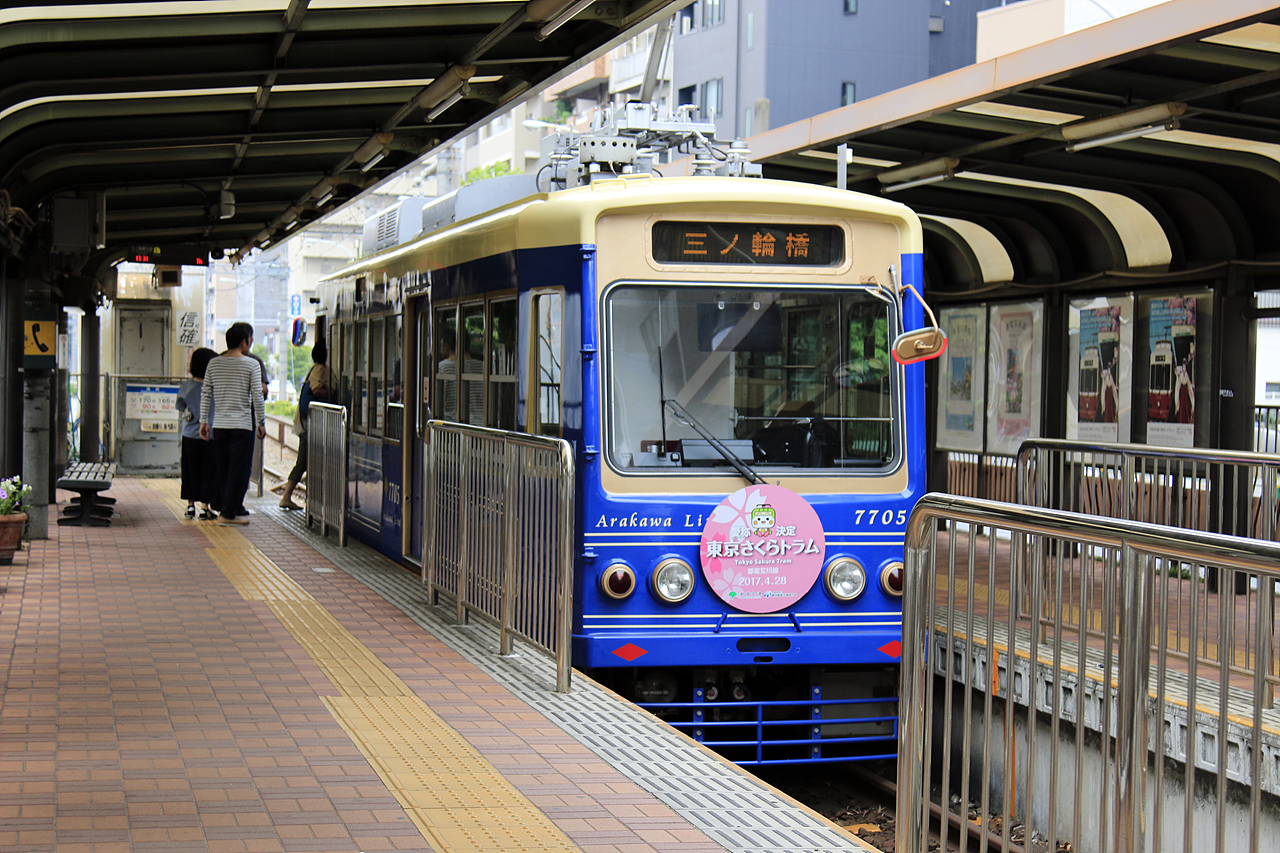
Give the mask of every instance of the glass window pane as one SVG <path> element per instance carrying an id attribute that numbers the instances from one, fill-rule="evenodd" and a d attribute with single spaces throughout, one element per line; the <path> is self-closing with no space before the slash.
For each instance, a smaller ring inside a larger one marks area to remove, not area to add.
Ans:
<path id="1" fill-rule="evenodd" d="M 368 324 L 363 322 L 355 324 L 353 363 L 353 396 L 352 429 L 363 433 L 365 422 L 364 415 L 368 408 L 368 389 L 366 383 L 368 364 Z"/>
<path id="2" fill-rule="evenodd" d="M 488 409 L 487 425 L 498 429 L 513 430 L 517 428 L 516 409 L 517 388 L 516 379 L 516 359 L 518 307 L 518 302 L 514 299 L 493 300 L 490 304 L 490 331 Z"/>
<path id="3" fill-rule="evenodd" d="M 477 426 L 484 426 L 485 382 L 485 306 L 481 304 L 462 306 L 461 312 L 462 334 L 462 393 L 460 402 L 464 409 L 459 420 Z"/>
<path id="4" fill-rule="evenodd" d="M 436 379 L 436 391 L 434 407 L 434 416 L 439 419 L 454 422 L 458 422 L 458 368 L 456 352 L 457 342 L 457 318 L 456 307 L 437 311 L 435 327 L 437 346 Z"/>
<path id="5" fill-rule="evenodd" d="M 638 285 L 615 288 L 606 304 L 607 374 L 610 460 L 619 467 L 673 467 L 694 471 L 733 465 L 707 439 L 710 434 L 740 459 L 759 467 L 811 468 L 880 467 L 894 459 L 890 341 L 893 308 L 887 300 L 865 290 L 839 292 L 760 288 L 666 288 Z"/>
<path id="6" fill-rule="evenodd" d="M 562 403 L 561 398 L 562 366 L 562 298 L 560 294 L 544 294 L 536 297 L 534 304 L 535 341 L 534 400 L 536 422 L 532 431 L 538 434 L 559 437 L 562 431 Z"/>
<path id="7" fill-rule="evenodd" d="M 368 375 L 370 408 L 367 421 L 371 434 L 381 435 L 383 427 L 385 408 L 385 387 L 383 369 L 385 346 L 385 320 L 377 319 L 369 322 L 369 368 Z"/>

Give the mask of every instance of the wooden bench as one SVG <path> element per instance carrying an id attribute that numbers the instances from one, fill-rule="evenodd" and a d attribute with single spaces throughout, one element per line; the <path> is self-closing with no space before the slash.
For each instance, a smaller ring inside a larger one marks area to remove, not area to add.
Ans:
<path id="1" fill-rule="evenodd" d="M 110 488 L 116 469 L 115 463 L 78 462 L 70 465 L 57 482 L 57 488 L 75 492 L 79 495 L 72 499 L 69 506 L 63 508 L 63 515 L 57 521 L 58 525 L 93 526 L 109 526 L 116 499 L 100 494 Z"/>

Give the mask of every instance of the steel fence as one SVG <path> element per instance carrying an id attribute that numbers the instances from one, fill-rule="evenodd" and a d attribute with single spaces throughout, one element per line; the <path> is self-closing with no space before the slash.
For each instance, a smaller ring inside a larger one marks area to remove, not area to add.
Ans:
<path id="1" fill-rule="evenodd" d="M 339 544 L 346 546 L 345 510 L 346 506 L 348 441 L 347 428 L 347 409 L 342 406 L 320 403 L 311 403 L 308 408 L 306 432 L 302 439 L 308 442 L 306 505 L 306 521 L 309 529 L 313 520 L 320 521 L 322 535 L 327 535 L 330 529 L 337 529 Z"/>
<path id="2" fill-rule="evenodd" d="M 907 529 L 898 806 L 898 850 L 907 853 L 927 851 L 930 810 L 958 808 L 960 826 L 974 820 L 998 836 L 1006 849 L 1073 851 L 1260 850 L 1278 829 L 1273 806 L 1263 819 L 1264 788 L 1271 803 L 1280 791 L 1280 740 L 1272 735 L 1278 719 L 1260 701 L 1267 689 L 1261 657 L 1274 658 L 1273 592 L 1280 575 L 1280 544 L 1056 510 L 929 494 L 915 508 Z M 1252 635 L 1240 667 L 1216 666 L 1196 654 L 1176 662 L 1165 650 L 1179 645 L 1174 623 L 1184 619 L 1190 648 L 1205 643 L 1238 648 L 1237 635 Z M 1245 619 L 1232 583 L 1236 574 L 1256 575 L 1261 606 Z M 1212 567 L 1226 576 L 1220 595 L 1187 594 Z M 988 836 L 974 843 L 962 836 L 959 849 L 987 849 Z M 972 536 L 975 529 L 992 530 L 992 536 Z"/>
<path id="3" fill-rule="evenodd" d="M 574 463 L 569 443 L 562 440 L 430 420 L 427 425 L 428 440 L 423 579 L 434 602 L 439 592 L 454 598 L 460 625 L 473 614 L 496 623 L 501 633 L 501 654 L 509 654 L 514 634 L 557 660 L 557 691 L 569 691 L 573 552 Z"/>
<path id="4" fill-rule="evenodd" d="M 974 452 L 950 451 L 946 453 L 947 471 L 947 493 L 959 496 L 982 498 L 1012 502 L 1015 498 L 1016 488 L 1015 458 L 1010 456 L 992 455 Z"/>
<path id="5" fill-rule="evenodd" d="M 1184 449 L 1118 444 L 1092 444 L 1061 440 L 1037 439 L 1024 442 L 1017 458 L 1019 504 L 1060 509 L 1176 527 L 1273 541 L 1277 540 L 1277 516 L 1280 511 L 1280 456 L 1220 450 Z M 1182 632 L 1180 619 L 1178 633 L 1172 638 L 1169 653 L 1182 658 L 1195 653 L 1203 664 L 1216 666 L 1225 662 L 1246 676 L 1254 674 L 1231 662 L 1245 659 L 1266 662 L 1267 693 L 1262 699 L 1266 707 L 1273 707 L 1275 689 L 1280 683 L 1280 662 L 1267 655 L 1254 655 L 1249 634 L 1238 638 L 1240 648 L 1211 642 L 1204 635 L 1197 644 Z M 1203 583 L 1187 587 L 1171 604 L 1179 614 L 1194 612 L 1220 586 L 1217 572 L 1209 569 Z M 1237 574 L 1234 587 L 1250 623 L 1262 617 L 1260 587 L 1245 574 Z"/>

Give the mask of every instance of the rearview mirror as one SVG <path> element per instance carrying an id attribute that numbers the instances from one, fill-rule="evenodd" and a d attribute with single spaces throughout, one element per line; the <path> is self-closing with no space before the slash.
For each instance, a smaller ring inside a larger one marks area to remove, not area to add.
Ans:
<path id="1" fill-rule="evenodd" d="M 934 326 L 902 334 L 894 342 L 892 353 L 894 360 L 901 364 L 906 365 L 938 357 L 945 351 L 947 344 L 946 334 L 941 328 Z"/>

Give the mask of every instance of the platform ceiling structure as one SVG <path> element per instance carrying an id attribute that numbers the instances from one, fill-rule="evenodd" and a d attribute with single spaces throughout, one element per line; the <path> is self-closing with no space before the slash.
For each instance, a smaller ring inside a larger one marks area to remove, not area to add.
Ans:
<path id="1" fill-rule="evenodd" d="M 63 270 L 90 277 L 139 243 L 195 244 L 234 258 L 275 243 L 422 155 L 488 119 L 631 34 L 686 4 L 689 0 L 563 0 L 442 2 L 438 0 L 211 0 L 203 2 L 55 2 L 0 8 L 0 234 L 0 253 L 19 258 L 48 250 L 39 243 L 52 198 L 75 195 L 94 198 L 94 212 L 104 211 L 103 249 L 61 260 Z"/>
<path id="2" fill-rule="evenodd" d="M 1244 272 L 1256 290 L 1280 287 L 1280 5 L 1253 0 L 1173 1 L 753 137 L 749 144 L 766 177 L 836 185 L 839 146 L 848 146 L 847 188 L 881 194 L 906 203 L 924 217 L 926 285 L 935 297 L 962 299 L 1042 292 L 1049 288 L 1102 289 Z"/>

